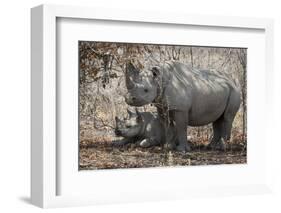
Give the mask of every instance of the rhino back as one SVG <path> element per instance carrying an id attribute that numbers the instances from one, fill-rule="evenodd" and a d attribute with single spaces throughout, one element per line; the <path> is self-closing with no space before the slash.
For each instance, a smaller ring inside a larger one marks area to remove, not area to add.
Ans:
<path id="1" fill-rule="evenodd" d="M 223 113 L 228 102 L 229 97 L 231 93 L 240 93 L 239 88 L 229 79 L 225 76 L 206 70 L 200 70 L 194 69 L 187 65 L 177 62 L 172 62 L 167 65 L 165 69 L 163 70 L 166 76 L 170 76 L 167 84 L 165 90 L 162 101 L 169 109 L 176 110 L 187 111 L 189 118 L 189 125 L 197 126 L 207 124 L 219 118 Z"/>

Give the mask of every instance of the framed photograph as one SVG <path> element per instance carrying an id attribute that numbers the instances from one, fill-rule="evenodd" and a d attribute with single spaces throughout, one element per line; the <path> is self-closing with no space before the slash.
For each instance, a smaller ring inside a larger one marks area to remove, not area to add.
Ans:
<path id="1" fill-rule="evenodd" d="M 155 200 L 181 199 L 190 197 L 239 195 L 271 192 L 270 140 L 274 137 L 270 134 L 273 104 L 271 92 L 273 87 L 273 21 L 269 19 L 205 16 L 142 11 L 124 11 L 108 9 L 43 5 L 31 9 L 32 94 L 31 199 L 33 204 L 42 207 L 52 207 Z"/>

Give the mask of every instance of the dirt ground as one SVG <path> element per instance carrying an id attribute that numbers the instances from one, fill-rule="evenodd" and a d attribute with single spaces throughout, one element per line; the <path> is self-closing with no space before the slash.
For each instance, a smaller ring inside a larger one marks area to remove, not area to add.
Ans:
<path id="1" fill-rule="evenodd" d="M 229 164 L 243 164 L 247 163 L 247 154 L 246 147 L 240 144 L 228 144 L 226 151 L 207 150 L 202 146 L 193 146 L 191 152 L 187 153 L 182 153 L 174 151 L 166 151 L 163 147 L 159 146 L 144 148 L 139 147 L 134 144 L 129 144 L 122 146 L 115 145 L 114 142 L 101 142 L 89 143 L 86 141 L 80 143 L 80 152 L 79 169 L 82 170 L 105 169 L 130 168 L 166 167 L 167 166 L 185 166 L 206 165 Z"/>

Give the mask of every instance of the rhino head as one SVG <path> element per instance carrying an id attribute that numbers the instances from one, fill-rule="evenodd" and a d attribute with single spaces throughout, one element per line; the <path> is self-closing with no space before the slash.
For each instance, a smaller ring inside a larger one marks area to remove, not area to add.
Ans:
<path id="1" fill-rule="evenodd" d="M 126 103 L 132 106 L 142 106 L 151 103 L 156 99 L 158 90 L 159 75 L 160 73 L 159 68 L 155 67 L 151 69 L 146 69 L 141 71 L 137 68 L 130 62 L 126 64 L 126 74 L 125 72 L 126 80 L 127 94 L 125 95 L 125 99 Z"/>
<path id="2" fill-rule="evenodd" d="M 134 113 L 130 111 L 128 111 L 129 115 L 129 117 L 125 119 L 121 119 L 116 116 L 115 118 L 116 124 L 115 134 L 118 136 L 121 136 L 127 138 L 131 138 L 136 137 L 141 135 L 143 133 L 141 133 L 144 121 L 142 114 L 137 111 Z"/>

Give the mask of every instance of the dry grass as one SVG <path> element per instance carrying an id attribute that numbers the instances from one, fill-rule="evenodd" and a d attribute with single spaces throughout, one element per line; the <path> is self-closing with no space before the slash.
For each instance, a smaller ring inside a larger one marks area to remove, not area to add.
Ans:
<path id="1" fill-rule="evenodd" d="M 193 143 L 193 148 L 191 152 L 187 153 L 182 153 L 174 151 L 166 151 L 162 146 L 158 146 L 147 148 L 142 148 L 135 145 L 134 143 L 122 146 L 117 146 L 109 137 L 107 141 L 101 141 L 103 142 L 85 140 L 80 143 L 80 170 L 101 169 L 133 168 L 163 167 L 170 166 L 182 166 L 205 165 L 230 164 L 243 164 L 247 162 L 247 155 L 246 148 L 243 143 L 239 143 L 241 140 L 241 136 L 234 139 L 232 143 L 228 143 L 226 151 L 206 150 L 202 144 L 208 143 L 204 140 L 201 144 Z"/>

